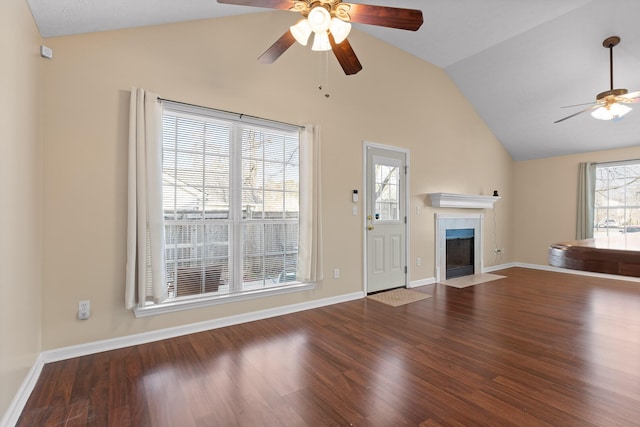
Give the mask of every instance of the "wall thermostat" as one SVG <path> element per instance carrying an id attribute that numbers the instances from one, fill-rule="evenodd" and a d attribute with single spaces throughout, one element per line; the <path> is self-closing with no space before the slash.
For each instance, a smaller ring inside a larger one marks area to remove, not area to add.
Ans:
<path id="1" fill-rule="evenodd" d="M 358 197 L 358 190 L 354 189 L 352 192 L 352 199 L 353 203 L 358 203 L 359 198 Z"/>

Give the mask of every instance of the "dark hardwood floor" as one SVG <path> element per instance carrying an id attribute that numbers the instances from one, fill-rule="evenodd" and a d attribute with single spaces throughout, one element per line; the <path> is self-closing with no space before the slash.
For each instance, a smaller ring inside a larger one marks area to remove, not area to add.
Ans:
<path id="1" fill-rule="evenodd" d="M 417 289 L 434 297 L 395 308 L 370 300 L 361 300 L 54 363 L 46 365 L 19 421 L 20 426 L 359 426 L 640 426 L 640 284 L 516 268 L 496 272 L 509 277 L 463 289 L 434 285 Z"/>

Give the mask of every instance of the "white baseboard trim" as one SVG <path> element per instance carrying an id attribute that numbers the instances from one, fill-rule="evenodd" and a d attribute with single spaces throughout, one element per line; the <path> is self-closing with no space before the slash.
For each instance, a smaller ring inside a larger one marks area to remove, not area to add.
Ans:
<path id="1" fill-rule="evenodd" d="M 435 277 L 429 277 L 431 278 L 426 278 L 413 281 L 409 282 L 408 288 L 414 288 L 429 285 L 436 283 Z"/>
<path id="2" fill-rule="evenodd" d="M 614 275 L 592 272 L 554 267 L 553 266 L 515 262 L 503 264 L 482 268 L 482 273 L 488 273 L 514 267 L 516 267 L 546 271 L 592 277 L 601 278 L 624 281 L 635 282 L 640 283 L 640 277 L 625 276 L 619 275 Z M 428 285 L 436 283 L 435 278 L 431 277 L 410 282 L 408 287 L 411 288 Z"/>
<path id="3" fill-rule="evenodd" d="M 365 298 L 364 292 L 355 292 L 355 293 L 295 304 L 217 319 L 137 334 L 56 349 L 42 352 L 43 363 L 48 363 L 91 354 L 162 340 L 189 334 L 273 317 L 326 306 L 358 299 Z"/>
<path id="4" fill-rule="evenodd" d="M 507 264 L 493 265 L 495 266 L 484 267 L 482 270 L 483 273 L 489 273 L 494 271 L 501 270 L 507 268 L 516 267 L 520 265 L 517 263 L 505 263 Z"/>
<path id="5" fill-rule="evenodd" d="M 623 281 L 634 282 L 640 282 L 640 277 L 627 276 L 606 274 L 593 272 L 569 269 L 555 267 L 547 265 L 543 265 L 522 263 L 514 263 L 513 267 L 518 267 L 532 269 L 555 272 L 576 275 L 593 277 L 600 278 Z"/>
<path id="6" fill-rule="evenodd" d="M 12 427 L 16 425 L 24 407 L 32 392 L 43 368 L 44 362 L 42 358 L 42 354 L 40 354 L 32 367 L 23 381 L 16 394 L 0 422 L 0 426 L 5 427 Z"/>
<path id="7" fill-rule="evenodd" d="M 353 293 L 258 311 L 175 327 L 77 345 L 45 351 L 40 354 L 17 392 L 15 397 L 0 423 L 2 427 L 14 426 L 17 422 L 28 399 L 31 394 L 45 363 L 54 362 L 87 355 L 175 337 L 268 318 L 312 309 L 364 298 L 366 294 L 362 291 Z"/>

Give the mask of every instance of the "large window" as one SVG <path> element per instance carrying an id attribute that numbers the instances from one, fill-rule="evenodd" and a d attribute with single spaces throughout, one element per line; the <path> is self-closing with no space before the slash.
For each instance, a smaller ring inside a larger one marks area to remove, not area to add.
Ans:
<path id="1" fill-rule="evenodd" d="M 296 277 L 298 256 L 299 216 L 299 134 L 297 129 L 271 126 L 256 120 L 249 123 L 212 110 L 187 108 L 165 102 L 163 117 L 163 201 L 167 284 L 170 297 L 179 298 L 203 294 L 220 295 L 244 293 L 267 288 L 284 287 L 298 283 Z"/>
<path id="2" fill-rule="evenodd" d="M 619 235 L 623 233 L 629 233 L 640 232 L 640 161 L 596 165 L 596 172 L 594 211 L 594 237 Z"/>

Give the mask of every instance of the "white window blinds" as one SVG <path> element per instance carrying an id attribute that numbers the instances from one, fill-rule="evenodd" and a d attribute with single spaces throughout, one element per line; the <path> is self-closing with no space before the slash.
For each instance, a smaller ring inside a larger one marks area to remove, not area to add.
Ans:
<path id="1" fill-rule="evenodd" d="M 180 298 L 203 294 L 221 295 L 238 293 L 296 283 L 299 230 L 299 195 L 300 191 L 299 162 L 300 145 L 298 128 L 251 118 L 249 123 L 232 114 L 163 101 L 163 203 L 167 284 L 169 297 Z"/>

